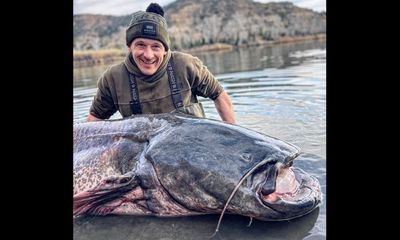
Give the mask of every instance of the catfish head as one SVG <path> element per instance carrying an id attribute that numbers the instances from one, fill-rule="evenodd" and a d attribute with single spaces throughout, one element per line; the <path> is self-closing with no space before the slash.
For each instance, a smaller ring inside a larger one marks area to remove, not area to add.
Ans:
<path id="1" fill-rule="evenodd" d="M 169 130 L 164 132 L 151 141 L 145 153 L 145 158 L 151 162 L 157 174 L 158 179 L 162 186 L 177 203 L 194 212 L 201 213 L 221 213 L 221 219 L 224 212 L 242 215 L 262 220 L 275 221 L 293 219 L 304 215 L 312 211 L 320 204 L 322 197 L 319 184 L 316 178 L 297 168 L 292 167 L 293 161 L 300 153 L 300 149 L 292 144 L 242 127 L 208 119 L 200 119 L 180 116 L 178 115 Z"/>

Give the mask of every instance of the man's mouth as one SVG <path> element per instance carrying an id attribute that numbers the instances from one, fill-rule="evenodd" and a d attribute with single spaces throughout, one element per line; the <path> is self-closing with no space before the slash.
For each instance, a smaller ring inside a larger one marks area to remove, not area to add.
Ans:
<path id="1" fill-rule="evenodd" d="M 151 65 L 156 63 L 158 61 L 156 60 L 151 60 L 139 59 L 142 64 L 147 65 Z"/>

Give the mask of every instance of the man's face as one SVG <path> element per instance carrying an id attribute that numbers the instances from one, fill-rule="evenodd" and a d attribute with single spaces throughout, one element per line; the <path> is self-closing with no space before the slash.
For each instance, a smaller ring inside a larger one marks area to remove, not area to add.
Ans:
<path id="1" fill-rule="evenodd" d="M 128 49 L 132 54 L 134 60 L 136 64 L 140 70 L 144 75 L 153 75 L 157 71 L 161 64 L 167 52 L 165 50 L 164 46 L 161 41 L 143 38 L 135 38 Z"/>

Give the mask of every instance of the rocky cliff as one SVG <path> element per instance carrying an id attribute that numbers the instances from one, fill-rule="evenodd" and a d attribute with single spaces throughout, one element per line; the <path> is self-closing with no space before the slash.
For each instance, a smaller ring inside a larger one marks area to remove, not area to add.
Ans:
<path id="1" fill-rule="evenodd" d="M 261 3 L 250 0 L 178 0 L 164 7 L 165 15 L 169 28 L 171 42 L 173 50 L 186 49 L 210 44 L 223 43 L 238 46 L 260 44 L 270 41 L 274 41 L 296 37 L 315 35 L 326 32 L 326 12 L 319 13 L 308 9 L 298 7 L 289 2 Z M 130 20 L 130 15 L 120 16 L 92 15 L 84 14 L 74 16 L 74 50 L 93 50 L 113 48 L 125 49 L 125 30 Z"/>

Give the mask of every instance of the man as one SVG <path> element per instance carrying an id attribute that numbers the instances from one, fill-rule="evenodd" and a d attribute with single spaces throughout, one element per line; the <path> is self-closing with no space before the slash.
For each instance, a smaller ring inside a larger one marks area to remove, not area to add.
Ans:
<path id="1" fill-rule="evenodd" d="M 98 89 L 91 106 L 87 121 L 94 121 L 102 119 L 107 119 L 118 110 L 124 118 L 136 114 L 176 112 L 182 112 L 204 118 L 204 111 L 196 96 L 202 96 L 212 99 L 222 120 L 228 123 L 236 123 L 231 100 L 220 84 L 202 63 L 199 59 L 188 54 L 177 52 L 172 52 L 169 47 L 170 43 L 163 9 L 157 4 L 151 3 L 145 12 L 141 11 L 135 12 L 126 31 L 126 43 L 128 47 L 129 53 L 124 62 L 109 67 L 98 80 Z"/>

